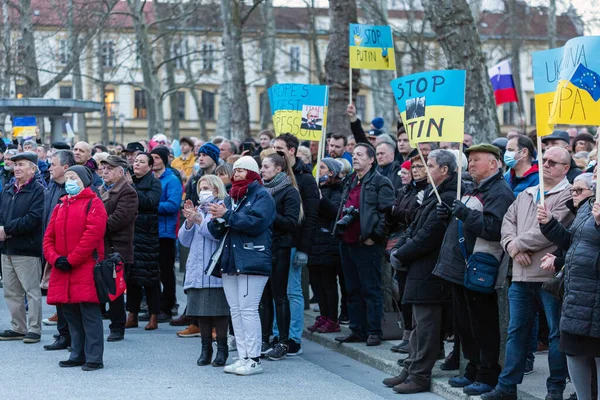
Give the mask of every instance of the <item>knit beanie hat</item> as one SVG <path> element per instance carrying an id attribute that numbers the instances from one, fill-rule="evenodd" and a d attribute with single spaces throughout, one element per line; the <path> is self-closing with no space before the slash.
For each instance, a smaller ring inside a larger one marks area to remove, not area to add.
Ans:
<path id="1" fill-rule="evenodd" d="M 324 158 L 321 160 L 334 175 L 333 176 L 334 178 L 338 177 L 339 174 L 342 169 L 342 163 L 337 160 L 327 157 L 329 158 Z"/>
<path id="2" fill-rule="evenodd" d="M 245 169 L 249 171 L 252 171 L 260 175 L 260 171 L 257 163 L 254 159 L 253 157 L 247 156 L 243 156 L 236 161 L 233 166 L 234 170 L 239 168 L 241 169 Z"/>
<path id="3" fill-rule="evenodd" d="M 83 166 L 79 165 L 77 165 L 70 167 L 67 171 L 71 171 L 76 173 L 82 182 L 85 189 L 91 185 L 93 177 L 92 172 L 88 167 Z"/>
<path id="4" fill-rule="evenodd" d="M 411 170 L 411 161 L 409 160 L 407 161 L 406 161 L 401 165 L 401 169 L 404 169 Z"/>
<path id="5" fill-rule="evenodd" d="M 151 151 L 151 154 L 155 154 L 159 156 L 163 162 L 165 167 L 169 166 L 169 149 L 163 146 L 158 146 Z"/>
<path id="6" fill-rule="evenodd" d="M 214 144 L 210 142 L 208 142 L 201 146 L 198 152 L 198 154 L 202 153 L 207 155 L 214 160 L 215 163 L 219 163 L 218 162 L 220 155 L 220 149 Z"/>
<path id="7" fill-rule="evenodd" d="M 384 121 L 383 118 L 379 117 L 373 119 L 371 123 L 377 130 L 381 130 L 382 129 L 384 125 Z"/>

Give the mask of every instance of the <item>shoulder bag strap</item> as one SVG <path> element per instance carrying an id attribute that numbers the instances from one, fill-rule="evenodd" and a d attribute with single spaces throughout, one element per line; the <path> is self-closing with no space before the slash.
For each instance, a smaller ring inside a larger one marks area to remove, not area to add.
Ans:
<path id="1" fill-rule="evenodd" d="M 463 222 L 462 220 L 458 220 L 458 232 L 459 238 L 458 240 L 461 251 L 462 254 L 465 261 L 465 264 L 468 264 L 468 255 L 465 244 L 465 239 L 463 229 Z"/>

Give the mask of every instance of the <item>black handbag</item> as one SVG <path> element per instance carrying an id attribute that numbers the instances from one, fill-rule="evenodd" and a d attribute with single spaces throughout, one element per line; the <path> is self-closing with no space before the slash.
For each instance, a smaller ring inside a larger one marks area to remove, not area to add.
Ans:
<path id="1" fill-rule="evenodd" d="M 463 231 L 463 223 L 460 219 L 458 222 L 459 240 L 460 249 L 465 260 L 466 266 L 463 283 L 465 287 L 470 290 L 486 294 L 492 293 L 495 289 L 495 284 L 498 277 L 500 262 L 492 255 L 488 253 L 478 252 L 468 256 L 466 249 Z"/>
<path id="2" fill-rule="evenodd" d="M 559 300 L 562 301 L 564 298 L 564 278 L 565 272 L 563 268 L 555 274 L 555 276 L 542 284 L 542 289 L 546 291 L 551 294 Z"/>
<path id="3" fill-rule="evenodd" d="M 402 339 L 404 331 L 404 327 L 402 315 L 399 308 L 398 304 L 394 298 L 393 301 L 396 307 L 396 311 L 389 312 L 385 312 L 381 323 L 382 335 L 382 340 L 398 340 Z"/>

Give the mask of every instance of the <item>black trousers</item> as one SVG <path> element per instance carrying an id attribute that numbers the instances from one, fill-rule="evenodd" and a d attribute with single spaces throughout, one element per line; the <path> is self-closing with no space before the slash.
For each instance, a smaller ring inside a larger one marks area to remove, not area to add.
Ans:
<path id="1" fill-rule="evenodd" d="M 71 338 L 69 330 L 69 326 L 64 314 L 63 307 L 64 306 L 60 304 L 56 306 L 58 319 L 57 324 L 57 329 L 60 336 L 68 340 L 70 342 Z"/>
<path id="2" fill-rule="evenodd" d="M 454 315 L 456 322 L 456 327 L 462 346 L 464 357 L 469 361 L 464 376 L 471 381 L 485 383 L 495 388 L 501 369 L 499 363 L 500 341 L 499 314 L 496 291 L 489 294 L 485 294 L 469 290 L 461 285 L 453 284 L 453 299 Z"/>
<path id="3" fill-rule="evenodd" d="M 149 314 L 159 314 L 161 309 L 160 296 L 160 287 L 156 285 L 149 285 L 142 286 L 135 284 L 128 283 L 127 290 L 127 300 L 126 307 L 127 311 L 136 314 L 140 312 L 140 307 L 143 295 L 143 291 L 145 291 Z"/>
<path id="4" fill-rule="evenodd" d="M 275 311 L 277 318 L 277 325 L 279 332 L 279 340 L 284 343 L 288 341 L 289 337 L 290 319 L 290 309 L 289 300 L 287 294 L 288 281 L 290 266 L 291 248 L 280 248 L 273 252 L 273 258 L 271 275 L 263 293 L 259 307 L 260 316 L 262 328 L 263 342 L 268 342 L 272 331 L 273 319 L 274 315 L 273 310 L 273 303 L 275 303 Z"/>
<path id="5" fill-rule="evenodd" d="M 176 281 L 174 267 L 176 254 L 175 239 L 165 238 L 160 238 L 160 251 L 159 255 L 160 277 L 162 287 L 162 291 L 160 301 L 160 307 L 162 311 L 168 315 L 171 315 L 171 311 L 176 301 Z"/>
<path id="6" fill-rule="evenodd" d="M 113 301 L 109 303 L 109 314 L 111 322 L 109 326 L 111 332 L 116 332 L 121 334 L 125 334 L 125 324 L 126 320 L 125 303 L 125 295 L 123 294 Z"/>
<path id="7" fill-rule="evenodd" d="M 86 303 L 78 303 L 74 304 L 64 304 L 62 307 L 69 326 L 71 337 L 71 351 L 69 359 L 74 362 L 103 363 L 103 352 L 104 348 L 102 315 L 98 304 Z"/>
<path id="8" fill-rule="evenodd" d="M 341 262 L 336 264 L 324 265 L 313 265 L 309 266 L 310 282 L 318 302 L 321 316 L 328 318 L 334 321 L 338 321 L 338 305 L 339 297 L 338 293 L 337 276 L 338 268 L 341 268 Z"/>

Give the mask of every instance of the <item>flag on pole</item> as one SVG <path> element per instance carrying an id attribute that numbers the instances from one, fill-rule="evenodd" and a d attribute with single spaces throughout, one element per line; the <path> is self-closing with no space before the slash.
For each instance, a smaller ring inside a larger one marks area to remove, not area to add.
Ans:
<path id="1" fill-rule="evenodd" d="M 489 77 L 493 88 L 496 105 L 500 105 L 504 103 L 518 102 L 518 98 L 514 82 L 510 60 L 507 59 L 497 64 L 488 70 Z"/>

